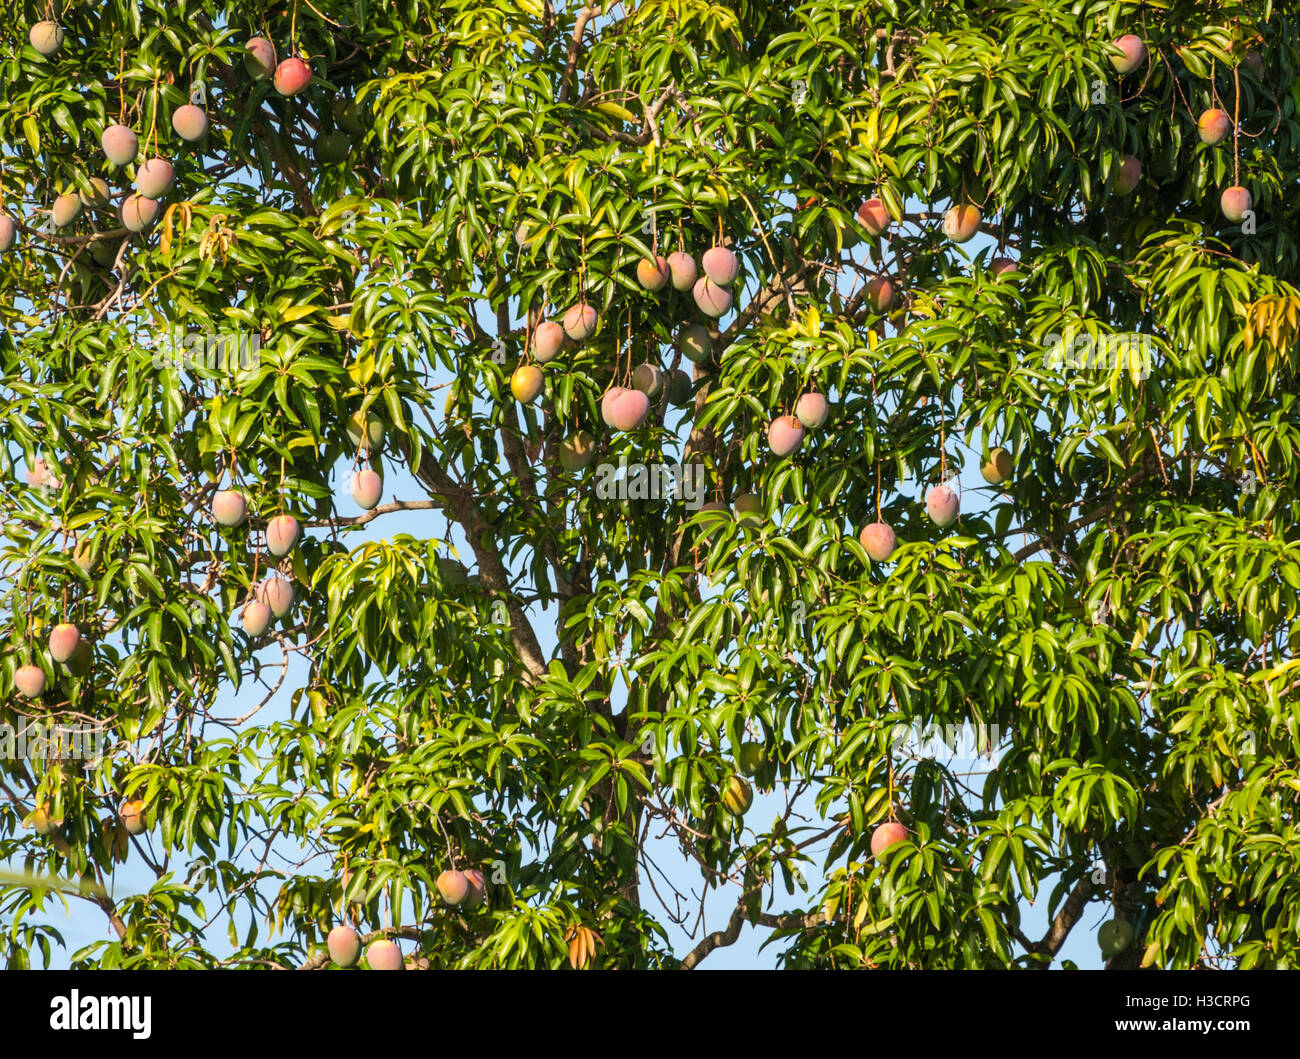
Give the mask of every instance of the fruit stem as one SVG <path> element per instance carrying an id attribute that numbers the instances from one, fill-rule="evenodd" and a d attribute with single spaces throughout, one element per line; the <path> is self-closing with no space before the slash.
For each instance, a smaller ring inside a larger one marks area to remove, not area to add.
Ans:
<path id="1" fill-rule="evenodd" d="M 326 16 L 315 7 L 311 2 L 311 0 L 304 0 L 308 7 L 323 20 L 329 24 L 337 28 L 342 28 L 340 23 L 334 21 Z"/>
<path id="2" fill-rule="evenodd" d="M 946 401 L 940 400 L 940 407 L 941 462 L 940 475 L 940 485 L 946 481 L 946 441 L 945 437 L 946 421 Z"/>
<path id="3" fill-rule="evenodd" d="M 1239 171 L 1239 109 L 1240 105 L 1239 66 L 1234 66 L 1233 74 L 1234 78 L 1233 144 L 1233 162 L 1234 174 L 1233 181 L 1234 185 L 1240 186 Z"/>
<path id="4" fill-rule="evenodd" d="M 156 75 L 151 83 L 150 94 L 151 98 L 150 119 L 150 128 L 145 137 L 146 155 L 155 156 L 159 153 L 157 129 L 157 117 L 159 102 L 159 80 Z"/>
<path id="5" fill-rule="evenodd" d="M 890 758 L 888 764 L 888 789 L 889 819 L 896 822 L 896 813 L 893 799 L 894 779 L 894 772 L 892 764 L 892 758 Z"/>
<path id="6" fill-rule="evenodd" d="M 630 303 L 627 314 L 627 334 L 626 341 L 627 361 L 624 376 L 624 381 L 630 383 L 633 370 L 632 361 L 633 361 L 632 350 L 632 311 Z M 618 362 L 616 358 L 616 367 Z"/>
<path id="7" fill-rule="evenodd" d="M 586 232 L 584 228 L 580 234 L 579 278 L 579 303 L 585 306 L 585 271 L 586 267 L 585 250 L 585 236 Z"/>

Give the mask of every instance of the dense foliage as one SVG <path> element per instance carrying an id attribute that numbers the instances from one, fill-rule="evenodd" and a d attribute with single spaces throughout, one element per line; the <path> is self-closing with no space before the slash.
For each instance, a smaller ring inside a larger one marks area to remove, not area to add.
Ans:
<path id="1" fill-rule="evenodd" d="M 786 967 L 988 967 L 1050 964 L 1073 926 L 1110 905 L 1137 933 L 1112 966 L 1294 966 L 1300 953 L 1300 741 L 1297 331 L 1300 22 L 1274 1 L 812 0 L 653 0 L 559 10 L 552 2 L 101 0 L 51 12 L 29 1 L 0 17 L 0 207 L 19 227 L 1 260 L 0 437 L 13 473 L 3 495 L 1 721 L 110 725 L 103 761 L 13 754 L 0 763 L 8 962 L 48 961 L 65 897 L 113 927 L 72 961 L 97 966 L 325 965 L 324 933 L 343 920 L 435 966 L 690 967 L 749 928 L 769 933 Z M 735 310 L 712 321 L 686 290 L 647 291 L 635 267 L 656 252 L 700 254 L 720 242 L 740 257 Z M 607 428 L 600 399 L 643 361 L 693 372 L 690 401 L 658 399 L 639 430 Z M 599 310 L 598 330 L 544 365 L 541 398 L 517 401 L 510 383 L 540 324 L 584 303 Z M 606 496 L 600 466 L 629 462 L 699 474 L 714 505 Z M 900 748 L 898 732 L 934 725 L 995 734 L 996 754 L 968 769 Z M 128 233 L 116 207 L 154 155 L 177 172 L 155 224 Z M 770 451 L 767 427 L 812 389 L 831 397 L 830 420 L 784 459 Z M 310 62 L 311 85 L 286 97 L 244 58 L 252 35 Z M 293 583 L 294 608 L 259 636 L 240 627 L 242 604 L 275 568 Z M 673 952 L 671 923 L 695 929 L 701 893 L 719 888 L 736 911 Z M 926 491 L 963 469 L 961 520 L 942 529 L 925 512 Z M 449 906 L 434 886 L 442 871 L 482 870 L 487 901 Z M 387 476 L 385 500 L 358 515 L 345 482 L 365 462 Z M 56 663 L 46 641 L 59 622 L 79 623 L 93 656 Z M 121 168 L 106 160 L 100 134 L 117 122 L 139 135 L 139 156 Z M 307 532 L 282 559 L 266 551 L 264 528 L 289 512 Z M 683 323 L 710 325 L 715 355 L 694 366 L 681 355 Z M 216 525 L 213 494 L 237 486 L 249 498 L 248 522 Z M 195 95 L 211 123 L 204 140 L 182 141 L 172 116 Z M 942 231 L 946 209 L 978 206 L 981 235 L 959 244 Z M 596 465 L 564 470 L 560 442 L 584 429 L 596 439 Z M 898 550 L 874 563 L 857 535 L 877 519 L 894 527 Z M 28 27 L 49 16 L 67 35 L 48 58 L 29 44 Z M 1197 118 L 1217 106 L 1235 122 L 1223 143 L 1202 143 Z M 144 862 L 156 881 L 138 892 L 113 886 L 122 859 Z M 998 445 L 1014 459 L 1002 485 L 971 475 Z M 1051 931 L 1030 939 L 1020 923 L 1028 900 L 1050 904 Z M 905 825 L 906 841 L 875 857 L 869 840 L 886 819 Z M 1219 197 L 1232 184 L 1251 191 L 1253 212 L 1228 221 Z M 742 765 L 764 796 L 743 816 L 733 780 Z M 35 699 L 15 690 L 18 667 L 36 664 L 48 680 Z M 856 211 L 873 197 L 893 222 L 874 237 Z M 1123 33 L 1145 41 L 1145 61 L 1119 74 Z M 59 195 L 89 203 L 62 228 L 49 217 Z M 119 808 L 138 799 L 148 827 L 129 835 Z M 680 864 L 664 865 L 647 848 L 665 835 Z M 729 509 L 742 493 L 760 498 L 758 516 Z M 91 177 L 108 180 L 113 202 L 97 207 Z"/>

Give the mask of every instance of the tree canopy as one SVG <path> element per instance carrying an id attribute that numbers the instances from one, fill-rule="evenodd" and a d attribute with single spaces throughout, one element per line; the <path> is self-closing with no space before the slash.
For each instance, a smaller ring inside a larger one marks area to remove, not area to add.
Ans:
<path id="1" fill-rule="evenodd" d="M 754 929 L 787 968 L 1052 966 L 1072 929 L 1108 917 L 1101 950 L 1111 967 L 1294 967 L 1300 954 L 1300 624 L 1299 244 L 1300 21 L 1273 0 L 878 0 L 644 0 L 602 5 L 412 0 L 112 0 L 63 6 L 7 7 L 0 98 L 0 442 L 4 452 L 0 770 L 0 900 L 9 963 L 117 967 L 331 966 L 330 929 L 350 924 L 373 966 L 691 968 Z M 64 900 L 102 923 L 102 940 L 58 957 Z M 912 735 L 940 730 L 975 740 L 965 762 L 915 750 Z M 52 737 L 59 729 L 106 732 L 102 756 L 79 755 Z M 1050 929 L 1027 935 L 1028 902 L 1047 904 Z M 148 886 L 116 886 L 124 862 L 146 870 Z M 725 895 L 725 914 L 701 920 L 703 894 Z"/>

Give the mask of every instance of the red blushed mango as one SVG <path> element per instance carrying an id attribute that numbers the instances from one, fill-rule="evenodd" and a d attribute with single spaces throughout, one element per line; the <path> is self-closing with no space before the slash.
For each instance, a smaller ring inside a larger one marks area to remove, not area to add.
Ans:
<path id="1" fill-rule="evenodd" d="M 1140 162 L 1134 155 L 1127 155 L 1122 159 L 1115 183 L 1115 193 L 1119 196 L 1127 196 L 1135 190 L 1141 178 L 1142 170 Z"/>
<path id="2" fill-rule="evenodd" d="M 80 630 L 74 623 L 60 623 L 52 629 L 49 639 L 49 649 L 51 657 L 58 663 L 66 663 L 71 659 L 79 646 L 82 638 Z"/>
<path id="3" fill-rule="evenodd" d="M 697 305 L 705 315 L 715 318 L 723 316 L 732 308 L 733 300 L 733 294 L 726 288 L 712 283 L 706 276 L 697 280 L 693 288 L 693 297 Z"/>
<path id="4" fill-rule="evenodd" d="M 616 430 L 627 431 L 637 429 L 644 423 L 650 408 L 650 401 L 646 394 L 638 390 L 615 385 L 602 396 L 601 407 L 602 418 L 608 426 Z"/>
<path id="5" fill-rule="evenodd" d="M 269 606 L 264 602 L 258 599 L 254 599 L 247 602 L 241 610 L 240 616 L 241 626 L 248 635 L 255 637 L 263 635 L 270 626 L 273 614 Z"/>
<path id="6" fill-rule="evenodd" d="M 598 323 L 598 314 L 594 307 L 584 304 L 577 304 L 568 309 L 563 318 L 563 330 L 568 337 L 575 341 L 584 341 L 594 333 Z"/>
<path id="7" fill-rule="evenodd" d="M 878 826 L 873 832 L 870 845 L 873 856 L 879 859 L 885 851 L 908 838 L 907 830 L 902 824 L 895 822 L 887 822 Z"/>
<path id="8" fill-rule="evenodd" d="M 271 554 L 277 557 L 282 557 L 290 552 L 298 542 L 300 534 L 300 527 L 296 518 L 291 515 L 283 514 L 271 519 L 266 528 L 266 543 Z"/>
<path id="9" fill-rule="evenodd" d="M 686 291 L 692 289 L 698 277 L 697 265 L 692 256 L 681 251 L 668 254 L 667 262 L 670 270 L 672 286 L 679 291 Z"/>
<path id="10" fill-rule="evenodd" d="M 894 287 L 890 279 L 885 276 L 876 276 L 867 282 L 865 290 L 866 301 L 877 314 L 887 313 L 894 303 Z"/>
<path id="11" fill-rule="evenodd" d="M 881 522 L 876 522 L 865 526 L 860 533 L 859 540 L 862 546 L 870 558 L 876 562 L 885 562 L 892 556 L 897 544 L 895 531 L 888 524 Z"/>
<path id="12" fill-rule="evenodd" d="M 246 42 L 244 60 L 246 70 L 256 79 L 263 80 L 270 77 L 275 73 L 277 66 L 277 55 L 273 44 L 267 39 L 260 37 L 253 37 Z"/>
<path id="13" fill-rule="evenodd" d="M 829 401 L 823 394 L 816 392 L 809 392 L 800 396 L 796 402 L 795 409 L 795 415 L 805 428 L 812 430 L 821 428 L 825 423 L 829 414 Z"/>
<path id="14" fill-rule="evenodd" d="M 285 578 L 277 574 L 265 579 L 259 586 L 257 592 L 257 599 L 269 607 L 272 613 L 277 617 L 285 617 L 292 608 L 294 600 L 294 591 L 291 583 Z"/>
<path id="15" fill-rule="evenodd" d="M 657 255 L 654 261 L 644 259 L 638 262 L 636 269 L 637 279 L 641 286 L 647 290 L 653 292 L 659 291 L 670 281 L 671 271 L 666 258 Z"/>
<path id="16" fill-rule="evenodd" d="M 205 111 L 197 105 L 191 104 L 184 104 L 174 111 L 172 117 L 172 126 L 177 135 L 186 142 L 197 142 L 205 136 L 209 127 L 209 122 Z"/>
<path id="17" fill-rule="evenodd" d="M 1241 186 L 1230 186 L 1222 192 L 1220 201 L 1221 211 L 1226 219 L 1235 223 L 1241 223 L 1245 218 L 1246 213 L 1253 209 L 1253 198 L 1249 190 Z"/>
<path id="18" fill-rule="evenodd" d="M 483 903 L 486 896 L 486 884 L 485 877 L 482 871 L 478 869 L 468 869 L 463 872 L 469 885 L 469 891 L 465 902 L 467 907 L 475 907 Z"/>
<path id="19" fill-rule="evenodd" d="M 280 63 L 276 68 L 273 77 L 273 83 L 277 92 L 284 96 L 293 96 L 304 90 L 312 79 L 312 68 L 304 61 L 297 57 L 291 57 Z"/>
<path id="20" fill-rule="evenodd" d="M 53 224 L 60 228 L 68 226 L 79 216 L 82 210 L 82 204 L 80 196 L 74 192 L 69 192 L 55 198 L 51 210 L 51 219 Z"/>
<path id="21" fill-rule="evenodd" d="M 944 234 L 953 242 L 962 243 L 969 241 L 978 232 L 982 219 L 982 214 L 978 207 L 971 205 L 958 205 L 946 211 L 942 225 Z"/>
<path id="22" fill-rule="evenodd" d="M 564 329 L 560 324 L 553 321 L 546 321 L 538 325 L 532 337 L 531 350 L 534 359 L 539 363 L 545 363 L 555 358 L 564 347 L 565 335 Z"/>
<path id="23" fill-rule="evenodd" d="M 942 529 L 953 523 L 958 518 L 960 506 L 958 494 L 946 485 L 939 485 L 932 488 L 927 495 L 926 502 L 927 515 Z"/>
<path id="24" fill-rule="evenodd" d="M 1226 138 L 1232 126 L 1231 119 L 1226 112 L 1218 108 L 1209 108 L 1202 113 L 1197 124 L 1198 134 L 1203 143 L 1210 145 L 1216 145 Z"/>
<path id="25" fill-rule="evenodd" d="M 148 228 L 156 221 L 159 211 L 159 201 L 137 194 L 133 194 L 124 199 L 119 209 L 119 217 L 124 227 L 129 231 L 138 233 Z"/>
<path id="26" fill-rule="evenodd" d="M 396 943 L 385 939 L 380 939 L 371 943 L 365 954 L 371 970 L 397 971 L 404 970 L 404 963 L 400 949 Z"/>
<path id="27" fill-rule="evenodd" d="M 371 468 L 362 468 L 351 476 L 349 483 L 349 491 L 355 503 L 364 510 L 370 510 L 377 506 L 383 491 L 383 481 L 381 476 Z"/>
<path id="28" fill-rule="evenodd" d="M 1115 47 L 1119 49 L 1119 54 L 1111 54 L 1109 58 L 1115 69 L 1122 75 L 1126 75 L 1136 70 L 1146 59 L 1147 50 L 1144 42 L 1138 37 L 1132 34 L 1127 34 L 1114 41 Z"/>
<path id="29" fill-rule="evenodd" d="M 470 881 L 463 872 L 450 869 L 444 871 L 437 877 L 436 886 L 444 901 L 451 905 L 457 905 L 464 901 L 469 894 L 470 888 Z"/>
<path id="30" fill-rule="evenodd" d="M 46 678 L 43 670 L 34 665 L 24 665 L 15 672 L 14 680 L 15 686 L 20 694 L 29 699 L 39 698 L 44 692 L 46 684 Z"/>
<path id="31" fill-rule="evenodd" d="M 725 287 L 734 282 L 738 275 L 739 267 L 737 256 L 730 250 L 720 246 L 714 246 L 703 254 L 702 264 L 705 274 L 713 284 Z"/>
<path id="32" fill-rule="evenodd" d="M 888 230 L 891 220 L 886 207 L 880 198 L 874 197 L 865 201 L 857 210 L 857 217 L 869 235 L 878 236 Z"/>
<path id="33" fill-rule="evenodd" d="M 773 420 L 767 431 L 767 440 L 775 456 L 784 457 L 791 455 L 800 449 L 804 439 L 805 429 L 802 423 L 793 415 L 786 415 Z"/>
<path id="34" fill-rule="evenodd" d="M 361 952 L 361 941 L 356 931 L 346 925 L 338 925 L 331 930 L 327 938 L 327 947 L 331 960 L 340 967 L 351 968 L 358 962 Z"/>
<path id="35" fill-rule="evenodd" d="M 170 190 L 175 180 L 175 171 L 171 163 L 164 159 L 155 157 L 147 160 L 138 168 L 136 178 L 136 187 L 139 194 L 147 198 L 154 199 L 160 198 Z"/>
<path id="36" fill-rule="evenodd" d="M 247 514 L 247 502 L 243 494 L 235 490 L 221 490 L 214 495 L 211 507 L 213 518 L 221 526 L 230 528 L 238 526 L 245 521 Z"/>
<path id="37" fill-rule="evenodd" d="M 115 124 L 106 128 L 101 137 L 101 146 L 107 159 L 115 166 L 122 166 L 134 161 L 138 153 L 138 138 L 130 128 L 120 124 Z"/>

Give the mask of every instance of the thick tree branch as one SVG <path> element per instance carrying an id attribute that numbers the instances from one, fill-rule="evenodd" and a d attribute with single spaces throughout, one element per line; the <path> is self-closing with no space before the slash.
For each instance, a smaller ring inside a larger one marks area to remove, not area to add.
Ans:
<path id="1" fill-rule="evenodd" d="M 600 7 L 587 5 L 578 12 L 575 24 L 568 47 L 566 63 L 558 100 L 562 104 L 570 99 L 576 83 L 576 69 L 581 49 L 582 36 L 590 19 L 600 14 Z"/>
<path id="2" fill-rule="evenodd" d="M 556 19 L 553 0 L 544 0 L 544 9 L 542 30 L 533 53 L 533 62 L 540 62 L 544 56 L 548 45 L 555 29 Z"/>
<path id="3" fill-rule="evenodd" d="M 413 472 L 430 490 L 439 503 L 462 527 L 476 558 L 479 574 L 484 588 L 505 602 L 509 616 L 511 641 L 526 670 L 526 682 L 531 683 L 543 676 L 547 669 L 546 659 L 521 603 L 511 590 L 510 576 L 502 561 L 499 549 L 493 541 L 494 530 L 473 502 L 471 492 L 454 481 L 435 459 L 433 453 L 426 449 L 422 452 L 419 467 L 412 467 Z M 409 442 L 402 441 L 403 455 L 410 466 L 411 452 Z"/>
<path id="4" fill-rule="evenodd" d="M 358 516 L 342 516 L 326 519 L 305 521 L 301 524 L 305 527 L 317 527 L 362 526 L 382 515 L 399 511 L 426 510 L 438 508 L 439 504 L 432 500 L 413 500 L 411 501 L 394 501 L 379 505 Z"/>
<path id="5" fill-rule="evenodd" d="M 753 296 L 743 312 L 739 313 L 736 319 L 721 336 L 719 349 L 724 348 L 739 334 L 750 326 L 757 317 L 771 313 L 775 306 L 785 301 L 787 296 L 787 291 L 801 291 L 800 281 L 809 273 L 821 267 L 818 262 L 806 262 L 787 275 L 776 276 Z"/>
<path id="6" fill-rule="evenodd" d="M 591 131 L 598 139 L 617 142 L 639 147 L 643 147 L 653 142 L 657 146 L 661 145 L 660 131 L 658 125 L 659 116 L 666 102 L 674 96 L 676 89 L 670 86 L 650 106 L 643 106 L 644 119 L 641 132 L 634 134 L 618 130 L 603 129 L 597 126 L 592 126 Z"/>
<path id="7" fill-rule="evenodd" d="M 827 921 L 823 914 L 811 914 L 793 912 L 779 914 L 761 913 L 758 920 L 759 925 L 780 930 L 810 930 L 826 925 Z"/>
<path id="8" fill-rule="evenodd" d="M 734 944 L 738 939 L 745 921 L 745 903 L 749 895 L 748 891 L 741 897 L 731 915 L 725 930 L 712 932 L 700 941 L 682 961 L 680 969 L 690 970 L 696 967 L 716 949 Z"/>
<path id="9" fill-rule="evenodd" d="M 113 900 L 104 893 L 90 898 L 95 904 L 103 910 L 119 939 L 125 939 L 127 932 L 127 928 L 124 922 L 117 913 Z"/>
<path id="10" fill-rule="evenodd" d="M 1089 875 L 1084 875 L 1078 882 L 1054 918 L 1047 932 L 1042 939 L 1031 947 L 1031 953 L 1049 957 L 1038 966 L 1047 968 L 1064 943 L 1070 932 L 1081 917 L 1092 891 L 1092 885 Z"/>

